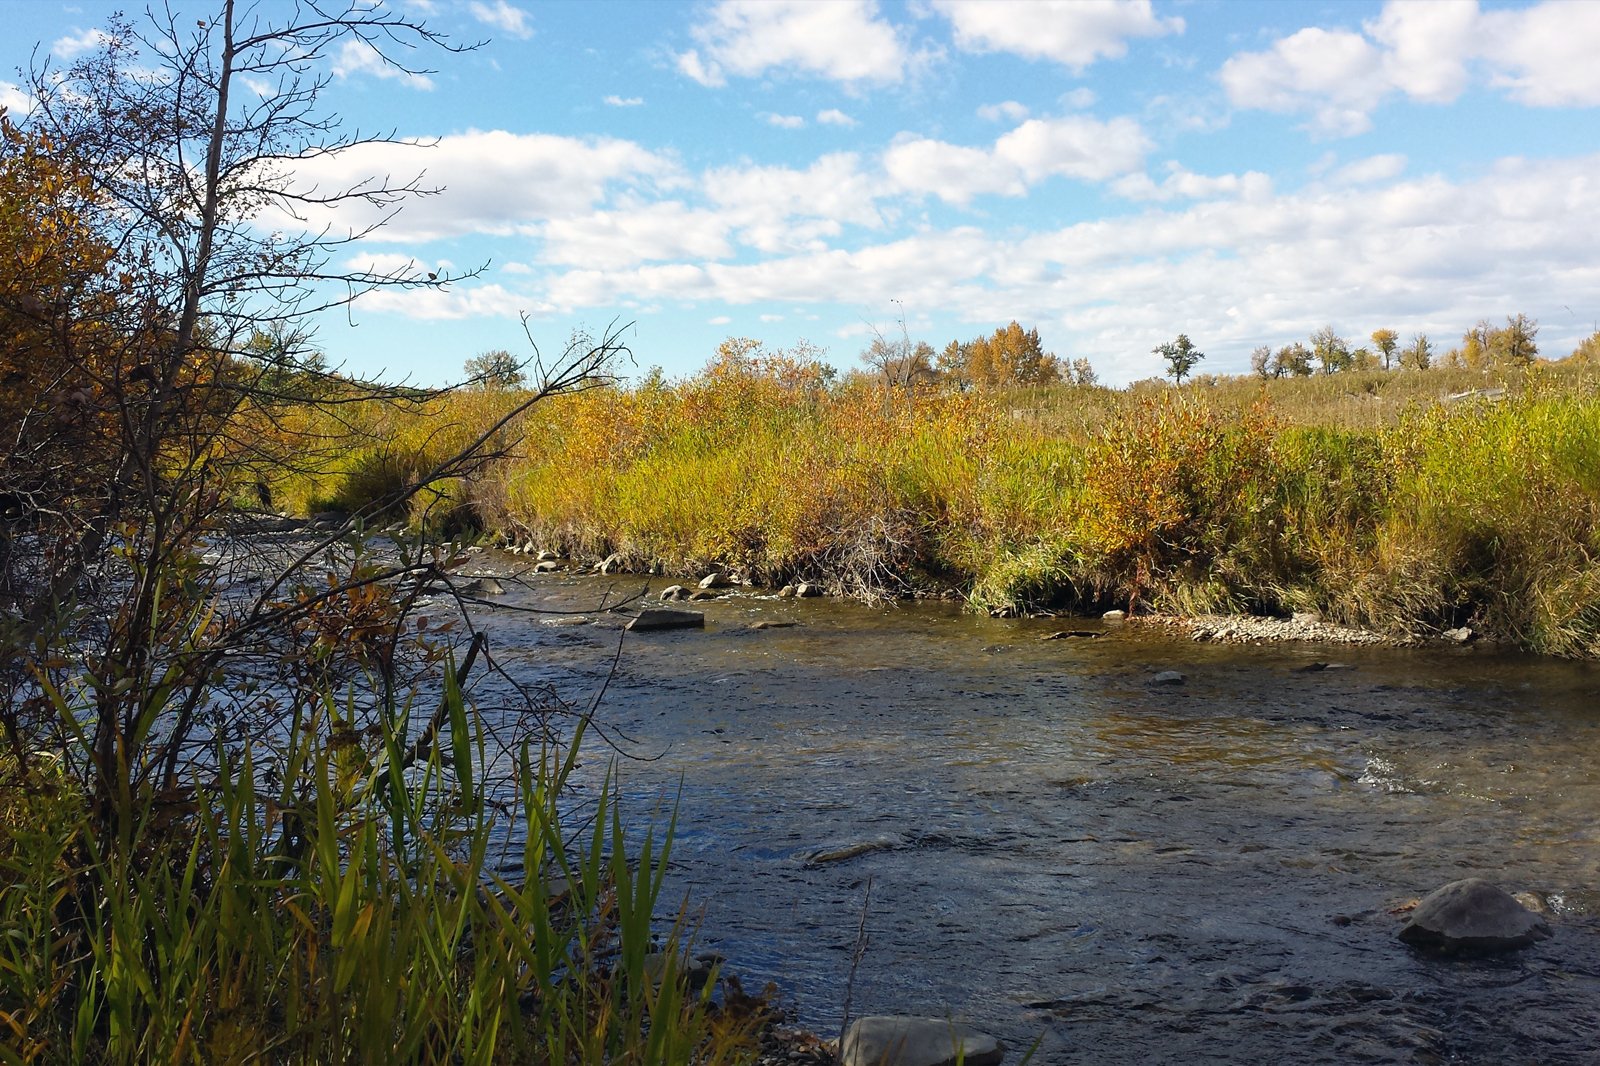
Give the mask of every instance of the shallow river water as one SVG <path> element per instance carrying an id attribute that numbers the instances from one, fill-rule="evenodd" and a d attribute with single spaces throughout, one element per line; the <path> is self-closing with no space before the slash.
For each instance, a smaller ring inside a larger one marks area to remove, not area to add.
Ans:
<path id="1" fill-rule="evenodd" d="M 1096 622 L 988 620 L 935 604 L 886 609 L 735 594 L 703 604 L 707 630 L 629 635 L 598 718 L 638 760 L 620 762 L 624 796 L 635 813 L 677 801 L 677 833 L 662 919 L 686 896 L 702 919 L 696 945 L 722 953 L 748 989 L 772 980 L 801 1023 L 825 1035 L 838 1027 L 863 912 L 867 944 L 854 980 L 852 1012 L 953 1015 L 1022 1048 L 1039 1040 L 1035 1063 L 1257 1062 L 1600 1063 L 1600 668 L 1468 648 L 1368 649 L 1299 644 L 1223 648 Z M 1447 881 L 1473 874 L 1541 898 L 1555 937 L 1501 959 L 1443 959 L 1420 955 L 1396 940 L 1397 908 Z M 580 700 L 605 676 L 620 638 L 617 629 L 487 608 L 478 615 L 511 673 Z M 555 577 L 506 595 L 504 603 L 582 610 L 633 584 Z M 1106 629 L 1100 639 L 1040 640 L 1060 628 Z M 876 848 L 816 864 L 812 856 L 863 843 Z M 1162 669 L 1186 674 L 1182 687 L 1149 684 Z M 750 629 L 757 620 L 800 622 L 795 628 Z M 594 746 L 589 773 L 607 761 Z"/>

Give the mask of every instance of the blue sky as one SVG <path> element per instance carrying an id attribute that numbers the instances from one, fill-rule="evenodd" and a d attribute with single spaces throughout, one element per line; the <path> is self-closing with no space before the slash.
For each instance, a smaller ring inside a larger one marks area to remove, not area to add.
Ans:
<path id="1" fill-rule="evenodd" d="M 755 337 L 778 349 L 808 339 L 842 370 L 852 368 L 875 330 L 897 337 L 902 310 L 911 335 L 939 347 L 1020 320 L 1065 358 L 1086 357 L 1109 384 L 1160 373 L 1152 347 L 1185 331 L 1207 355 L 1201 371 L 1243 372 L 1257 344 L 1282 345 L 1329 324 L 1355 342 L 1383 326 L 1448 347 L 1476 320 L 1523 312 L 1539 320 L 1542 354 L 1561 357 L 1600 322 L 1600 0 L 1547 0 L 1543 3 L 1021 2 L 510 3 L 506 0 L 390 0 L 461 42 L 486 40 L 474 53 L 433 56 L 428 78 L 379 77 L 358 52 L 335 56 L 328 102 L 351 126 L 438 141 L 433 147 L 352 152 L 318 179 L 423 171 L 444 193 L 411 205 L 358 254 L 366 261 L 489 267 L 445 293 L 383 293 L 319 324 L 318 341 L 335 363 L 434 384 L 459 374 L 464 359 L 496 347 L 527 355 L 522 313 L 543 348 L 559 348 L 572 330 L 623 321 L 639 367 L 689 374 L 728 336 Z M 10 0 L 0 60 L 0 101 L 26 105 L 9 70 L 28 63 L 32 45 L 66 58 L 82 47 L 113 5 Z"/>

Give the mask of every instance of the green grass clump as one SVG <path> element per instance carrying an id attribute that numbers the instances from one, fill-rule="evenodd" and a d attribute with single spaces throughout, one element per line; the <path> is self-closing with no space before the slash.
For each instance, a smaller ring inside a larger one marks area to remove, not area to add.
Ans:
<path id="1" fill-rule="evenodd" d="M 653 928 L 671 840 L 628 839 L 608 780 L 581 835 L 570 830 L 564 794 L 578 751 L 522 748 L 514 759 L 511 824 L 497 823 L 477 772 L 486 754 L 470 710 L 451 684 L 443 740 L 420 762 L 407 760 L 397 734 L 366 738 L 341 729 L 331 700 L 294 725 L 293 743 L 264 766 L 251 754 L 218 749 L 216 773 L 175 795 L 145 795 L 122 832 L 106 833 L 82 793 L 49 757 L 0 764 L 0 1062 L 39 1063 L 719 1063 L 749 1060 L 758 1017 L 716 1011 L 709 990 L 692 991 L 679 965 L 686 930 Z M 500 853 L 512 827 L 516 864 Z M 526 875 L 515 882 L 495 872 L 509 864 Z"/>

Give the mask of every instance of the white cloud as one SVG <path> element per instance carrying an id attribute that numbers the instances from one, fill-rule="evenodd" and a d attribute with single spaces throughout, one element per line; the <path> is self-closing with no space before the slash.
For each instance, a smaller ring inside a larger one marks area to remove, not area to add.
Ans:
<path id="1" fill-rule="evenodd" d="M 1422 103 L 1453 103 L 1476 78 L 1530 107 L 1600 107 L 1600 66 L 1593 59 L 1600 42 L 1600 4 L 1550 0 L 1524 9 L 1481 12 L 1476 0 L 1436 0 L 1427 4 L 1390 0 L 1376 19 L 1363 23 L 1362 32 L 1310 27 L 1278 40 L 1266 51 L 1238 53 L 1224 63 L 1219 76 L 1231 102 L 1239 107 L 1308 115 L 1311 132 L 1325 136 L 1349 136 L 1370 130 L 1372 112 L 1386 99 L 1398 93 Z"/>
<path id="2" fill-rule="evenodd" d="M 1404 171 L 1408 160 L 1404 155 L 1391 153 L 1372 156 L 1349 163 L 1335 171 L 1330 177 L 1333 183 L 1343 185 L 1369 184 L 1393 179 Z"/>
<path id="3" fill-rule="evenodd" d="M 731 324 L 732 318 L 726 315 L 719 315 L 707 320 L 707 324 L 715 326 L 721 326 Z"/>
<path id="4" fill-rule="evenodd" d="M 469 5 L 469 10 L 475 19 L 520 39 L 527 39 L 533 37 L 533 30 L 527 12 L 511 5 L 504 0 L 496 0 L 491 4 L 474 0 Z"/>
<path id="5" fill-rule="evenodd" d="M 355 74 L 363 74 L 386 80 L 400 80 L 411 87 L 426 91 L 434 88 L 434 83 L 428 75 L 408 72 L 388 62 L 376 48 L 359 40 L 347 40 L 343 44 L 333 65 L 333 73 L 342 79 Z"/>
<path id="6" fill-rule="evenodd" d="M 706 198 L 737 228 L 739 241 L 768 254 L 788 253 L 819 248 L 824 239 L 839 235 L 846 224 L 875 230 L 884 223 L 876 201 L 886 190 L 861 169 L 859 157 L 853 153 L 834 153 L 823 156 L 805 170 L 773 166 L 713 168 L 700 176 Z"/>
<path id="7" fill-rule="evenodd" d="M 725 85 L 727 76 L 755 77 L 774 69 L 789 69 L 849 84 L 891 84 L 901 81 L 912 60 L 894 27 L 879 17 L 877 5 L 869 0 L 835 0 L 825 3 L 808 0 L 721 0 L 691 32 L 701 47 L 677 55 L 678 70 L 706 87 Z"/>
<path id="8" fill-rule="evenodd" d="M 759 320 L 764 323 L 776 323 L 785 321 L 786 317 L 785 315 L 773 313 L 764 313 L 759 316 Z"/>
<path id="9" fill-rule="evenodd" d="M 546 245 L 540 258 L 553 263 L 600 268 L 630 267 L 642 262 L 676 259 L 720 259 L 733 254 L 727 236 L 731 223 L 714 212 L 690 209 L 678 202 L 666 201 L 620 210 L 596 212 L 580 217 L 555 219 L 540 227 Z"/>
<path id="10" fill-rule="evenodd" d="M 1019 122 L 1029 116 L 1029 108 L 1025 105 L 1012 99 L 994 104 L 980 105 L 975 113 L 982 119 L 991 122 L 999 122 L 1004 121 Z"/>
<path id="11" fill-rule="evenodd" d="M 839 109 L 825 109 L 817 113 L 816 120 L 819 124 L 839 126 L 848 128 L 858 126 L 857 120 Z"/>
<path id="12" fill-rule="evenodd" d="M 1052 119 L 1030 119 L 997 139 L 991 148 L 963 146 L 922 137 L 902 136 L 883 154 L 884 170 L 899 188 L 921 194 L 932 194 L 949 203 L 965 205 L 980 195 L 1021 196 L 1032 186 L 1051 177 L 1069 177 L 1098 183 L 1139 169 L 1151 144 L 1136 121 L 1124 116 L 1103 122 L 1084 116 L 1068 116 Z"/>
<path id="13" fill-rule="evenodd" d="M 1528 10 L 1487 12 L 1481 19 L 1485 58 L 1489 59 L 1492 83 L 1508 91 L 1512 98 L 1525 105 L 1547 107 L 1600 107 L 1600 9 L 1600 4 L 1549 0 Z"/>
<path id="14" fill-rule="evenodd" d="M 1129 37 L 1150 37 L 1182 32 L 1185 24 L 1181 18 L 1157 18 L 1149 0 L 932 0 L 932 7 L 951 20 L 958 48 L 973 52 L 1007 52 L 1028 58 L 1052 60 L 1080 72 L 1100 58 L 1118 58 L 1126 54 Z"/>
<path id="15" fill-rule="evenodd" d="M 15 84 L 7 81 L 0 81 L 0 107 L 6 108 L 14 120 L 32 110 L 33 102 L 31 96 Z"/>
<path id="16" fill-rule="evenodd" d="M 534 269 L 531 265 L 517 261 L 512 261 L 501 265 L 500 270 L 504 273 L 514 275 L 529 275 L 534 273 Z"/>
<path id="17" fill-rule="evenodd" d="M 996 158 L 990 149 L 960 146 L 924 138 L 912 138 L 899 141 L 884 152 L 883 163 L 886 171 L 901 189 L 919 193 L 931 193 L 950 203 L 965 205 L 977 196 L 990 194 L 1019 196 L 1026 192 L 1027 184 L 1018 168 L 1008 161 Z"/>
<path id="18" fill-rule="evenodd" d="M 1467 61 L 1475 52 L 1478 17 L 1477 0 L 1432 0 L 1426 3 L 1389 3 L 1377 19 L 1365 25 L 1367 33 L 1385 49 L 1383 66 L 1386 79 L 1411 98 L 1432 103 L 1447 103 L 1456 99 L 1468 84 Z"/>
<path id="19" fill-rule="evenodd" d="M 325 193 L 354 186 L 377 175 L 390 175 L 397 183 L 421 173 L 421 186 L 443 188 L 441 194 L 412 200 L 371 239 L 392 242 L 416 242 L 466 234 L 511 235 L 555 219 L 589 214 L 614 186 L 670 186 L 682 179 L 677 163 L 629 141 L 607 138 L 575 138 L 543 134 L 514 134 L 503 131 L 471 131 L 445 137 L 429 148 L 410 144 L 369 144 L 297 164 L 293 177 L 298 188 L 316 187 Z M 311 210 L 305 224 L 358 230 L 383 220 L 386 211 L 354 202 L 338 210 Z M 295 221 L 271 215 L 262 221 L 275 226 L 296 225 Z"/>
<path id="20" fill-rule="evenodd" d="M 1094 105 L 1097 97 L 1093 90 L 1083 87 L 1079 87 L 1064 94 L 1060 97 L 1060 101 L 1063 106 L 1071 109 L 1084 110 Z"/>
<path id="21" fill-rule="evenodd" d="M 1370 113 L 1389 89 L 1382 73 L 1382 58 L 1378 49 L 1359 33 L 1311 27 L 1279 40 L 1268 51 L 1236 54 L 1224 63 L 1219 76 L 1231 102 L 1238 107 L 1262 109 L 1280 113 L 1311 112 L 1311 130 L 1324 136 L 1350 136 L 1370 129 Z"/>
<path id="22" fill-rule="evenodd" d="M 603 97 L 603 103 L 612 107 L 625 108 L 642 106 L 645 102 L 642 97 L 622 97 L 613 93 Z"/>
<path id="23" fill-rule="evenodd" d="M 779 128 L 788 129 L 796 129 L 803 128 L 807 122 L 802 116 L 771 113 L 762 113 L 759 117 L 769 125 Z"/>
<path id="24" fill-rule="evenodd" d="M 88 29 L 73 35 L 65 36 L 56 40 L 52 46 L 52 53 L 57 57 L 64 60 L 70 60 L 80 55 L 100 48 L 110 40 L 109 36 L 100 29 Z"/>
<path id="25" fill-rule="evenodd" d="M 1273 185 L 1269 176 L 1258 171 L 1212 176 L 1196 174 L 1173 161 L 1165 165 L 1167 173 L 1159 183 L 1143 172 L 1127 175 L 1112 182 L 1112 189 L 1119 195 L 1132 200 L 1165 202 L 1180 199 L 1198 200 L 1239 198 L 1254 201 L 1264 201 L 1272 195 Z"/>
<path id="26" fill-rule="evenodd" d="M 1013 163 L 1034 183 L 1048 176 L 1066 176 L 1091 181 L 1102 181 L 1137 169 L 1152 146 L 1137 122 L 1131 118 L 1119 117 L 1103 122 L 1084 116 L 1068 116 L 1054 119 L 1031 119 L 1000 138 L 995 145 L 996 155 Z"/>

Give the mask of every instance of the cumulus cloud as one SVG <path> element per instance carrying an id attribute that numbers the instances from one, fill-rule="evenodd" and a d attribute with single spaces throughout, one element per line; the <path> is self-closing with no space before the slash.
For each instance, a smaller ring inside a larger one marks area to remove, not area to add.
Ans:
<path id="1" fill-rule="evenodd" d="M 342 46 L 333 64 L 333 74 L 342 79 L 359 73 L 385 80 L 399 80 L 411 87 L 424 91 L 434 89 L 435 83 L 428 75 L 406 71 L 388 62 L 376 48 L 360 40 L 346 40 Z"/>
<path id="2" fill-rule="evenodd" d="M 1112 189 L 1119 195 L 1132 200 L 1163 202 L 1181 199 L 1197 200 L 1238 198 L 1260 202 L 1271 196 L 1274 187 L 1269 176 L 1255 170 L 1244 174 L 1204 175 L 1190 171 L 1173 161 L 1166 165 L 1166 174 L 1159 183 L 1143 172 L 1127 175 L 1112 182 Z"/>
<path id="3" fill-rule="evenodd" d="M 1600 65 L 1594 62 L 1595 47 L 1600 43 L 1600 5 L 1549 0 L 1529 8 L 1483 12 L 1475 0 L 1436 0 L 1427 4 L 1390 0 L 1378 17 L 1363 24 L 1360 31 L 1309 27 L 1277 41 L 1265 51 L 1239 53 L 1226 61 L 1218 74 L 1230 101 L 1238 107 L 1308 115 L 1308 128 L 1319 136 L 1351 136 L 1371 129 L 1373 111 L 1386 99 L 1398 94 L 1422 103 L 1443 104 L 1456 100 L 1477 77 L 1525 106 L 1600 106 Z"/>
<path id="4" fill-rule="evenodd" d="M 1349 163 L 1333 172 L 1329 179 L 1336 184 L 1347 185 L 1366 184 L 1393 179 L 1404 171 L 1407 161 L 1404 155 L 1391 153 L 1372 156 Z"/>
<path id="5" fill-rule="evenodd" d="M 1595 60 L 1600 41 L 1600 4 L 1548 1 L 1530 9 L 1488 12 L 1480 18 L 1486 58 L 1492 58 L 1491 82 L 1523 105 L 1547 107 L 1600 107 L 1600 64 Z"/>
<path id="6" fill-rule="evenodd" d="M 807 0 L 724 0 L 711 8 L 705 20 L 691 31 L 699 46 L 676 56 L 678 71 L 709 88 L 724 85 L 728 76 L 757 77 L 770 70 L 792 70 L 849 84 L 892 84 L 902 80 L 912 59 L 895 28 L 879 16 L 877 5 L 869 0 L 836 0 L 827 4 Z"/>
<path id="7" fill-rule="evenodd" d="M 818 112 L 815 120 L 820 124 L 850 128 L 858 125 L 857 120 L 839 109 L 826 109 Z"/>
<path id="8" fill-rule="evenodd" d="M 1160 18 L 1154 14 L 1149 0 L 932 0 L 932 8 L 951 20 L 957 47 L 968 52 L 1005 52 L 1031 59 L 1051 60 L 1079 72 L 1101 58 L 1119 58 L 1127 53 L 1127 38 L 1150 37 L 1183 32 L 1185 22 L 1180 18 Z"/>
<path id="9" fill-rule="evenodd" d="M 469 5 L 469 10 L 474 18 L 483 23 L 520 39 L 527 39 L 533 37 L 533 30 L 527 12 L 511 5 L 504 0 L 496 0 L 492 5 L 474 0 Z"/>
<path id="10" fill-rule="evenodd" d="M 603 268 L 630 267 L 642 262 L 678 259 L 719 259 L 733 254 L 727 237 L 731 222 L 712 211 L 691 209 L 676 201 L 665 201 L 625 209 L 595 212 L 577 217 L 553 219 L 538 230 L 546 243 L 541 258 L 552 263 Z"/>
<path id="11" fill-rule="evenodd" d="M 899 188 L 921 194 L 931 194 L 951 204 L 966 205 L 980 195 L 1021 196 L 1033 185 L 1052 177 L 1066 177 L 1098 183 L 1139 169 L 1151 144 L 1136 121 L 1122 116 L 1105 122 L 1084 116 L 1067 116 L 1053 119 L 1029 119 L 997 139 L 991 147 L 962 146 L 923 137 L 901 136 L 883 155 L 884 170 Z"/>
<path id="12" fill-rule="evenodd" d="M 57 57 L 64 60 L 70 60 L 82 54 L 98 49 L 110 40 L 109 36 L 99 29 L 90 29 L 81 31 L 75 35 L 70 35 L 57 39 L 52 46 L 52 53 Z"/>
<path id="13" fill-rule="evenodd" d="M 1203 176 L 1169 164 L 1148 211 L 1015 238 L 971 226 L 929 230 L 848 248 L 838 239 L 758 260 L 718 259 L 713 244 L 675 260 L 606 268 L 591 261 L 551 272 L 536 291 L 517 293 L 487 285 L 409 305 L 408 315 L 446 317 L 501 307 L 543 307 L 557 311 L 646 306 L 662 301 L 719 301 L 728 306 L 805 307 L 882 305 L 892 298 L 981 324 L 1018 319 L 1036 323 L 1068 351 L 1091 359 L 1107 380 L 1124 381 L 1160 372 L 1148 350 L 1180 326 L 1203 342 L 1217 371 L 1244 371 L 1248 351 L 1259 343 L 1283 344 L 1331 321 L 1348 334 L 1362 334 L 1380 326 L 1447 336 L 1491 309 L 1533 313 L 1580 299 L 1600 286 L 1600 264 L 1593 263 L 1589 230 L 1571 220 L 1600 217 L 1600 185 L 1592 180 L 1600 154 L 1566 160 L 1506 160 L 1470 182 L 1434 176 L 1394 180 L 1403 160 L 1375 156 L 1334 172 L 1355 183 L 1322 182 L 1288 194 L 1251 186 L 1255 175 Z M 749 206 L 763 182 L 755 169 L 722 175 L 722 213 Z M 661 254 L 669 251 L 670 230 L 721 224 L 673 204 L 657 217 Z M 573 241 L 591 241 L 622 222 L 599 212 L 568 230 Z M 806 171 L 789 171 L 793 186 L 807 186 Z M 635 228 L 629 240 L 656 239 Z"/>
<path id="14" fill-rule="evenodd" d="M 443 190 L 436 195 L 410 201 L 370 239 L 393 242 L 414 242 L 468 234 L 510 235 L 554 219 L 590 213 L 612 187 L 669 186 L 682 179 L 677 163 L 629 141 L 610 138 L 577 138 L 543 134 L 514 134 L 503 131 L 471 131 L 442 138 L 428 148 L 412 144 L 370 144 L 298 163 L 291 178 L 298 189 L 315 188 L 325 193 L 371 181 L 372 175 L 389 175 L 398 183 L 421 174 L 420 185 Z M 337 210 L 310 210 L 305 224 L 357 231 L 385 220 L 387 211 L 366 204 L 351 203 Z M 291 218 L 268 216 L 263 222 L 277 226 L 297 225 Z"/>
<path id="15" fill-rule="evenodd" d="M 6 108 L 13 118 L 18 118 L 32 109 L 33 101 L 30 95 L 19 86 L 11 82 L 0 80 L 0 107 Z"/>
<path id="16" fill-rule="evenodd" d="M 1310 27 L 1278 41 L 1268 51 L 1238 54 L 1226 61 L 1219 76 L 1231 102 L 1240 107 L 1262 109 L 1280 113 L 1311 112 L 1310 128 L 1317 134 L 1336 137 L 1359 134 L 1371 128 L 1370 113 L 1388 91 L 1380 50 L 1359 33 Z"/>
<path id="17" fill-rule="evenodd" d="M 1067 116 L 1054 119 L 1031 119 L 1000 138 L 995 145 L 995 156 L 1012 162 L 1034 183 L 1048 176 L 1065 176 L 1091 181 L 1103 181 L 1138 168 L 1152 145 L 1136 121 L 1124 116 L 1103 122 L 1084 116 Z"/>

